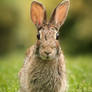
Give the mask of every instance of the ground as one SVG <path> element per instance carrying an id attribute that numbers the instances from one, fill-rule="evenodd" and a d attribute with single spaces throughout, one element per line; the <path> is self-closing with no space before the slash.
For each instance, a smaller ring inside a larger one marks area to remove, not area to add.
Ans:
<path id="1" fill-rule="evenodd" d="M 92 92 L 92 55 L 86 55 L 70 56 L 66 55 L 66 59 L 67 71 L 68 89 L 68 92 Z M 16 52 L 2 57 L 0 57 L 0 92 L 17 92 L 19 88 L 18 73 L 18 72 L 20 69 L 23 63 L 24 57 L 24 53 L 23 53 Z"/>

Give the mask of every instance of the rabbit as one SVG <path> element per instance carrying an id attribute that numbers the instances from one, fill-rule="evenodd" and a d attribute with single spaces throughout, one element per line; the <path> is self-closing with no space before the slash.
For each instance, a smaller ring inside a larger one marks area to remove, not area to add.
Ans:
<path id="1" fill-rule="evenodd" d="M 24 63 L 24 64 L 19 73 L 20 88 L 19 92 L 66 92 L 67 87 L 66 72 L 64 56 L 59 43 L 59 31 L 60 27 L 64 24 L 64 20 L 65 21 L 68 14 L 68 12 L 70 4 L 69 0 L 63 0 L 54 10 L 51 16 L 50 21 L 47 22 L 46 13 L 46 11 L 43 5 L 37 1 L 33 1 L 31 5 L 31 11 L 30 9 L 31 18 L 37 29 L 37 39 L 36 44 L 31 47 L 27 50 L 26 57 Z"/>

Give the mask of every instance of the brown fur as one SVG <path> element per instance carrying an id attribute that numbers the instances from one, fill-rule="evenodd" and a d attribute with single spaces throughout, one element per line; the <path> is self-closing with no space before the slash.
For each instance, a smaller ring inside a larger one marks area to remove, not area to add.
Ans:
<path id="1" fill-rule="evenodd" d="M 29 59 L 29 61 L 27 60 L 25 64 L 21 70 L 20 75 L 20 80 L 21 86 L 20 92 L 22 92 L 21 90 L 24 90 L 24 92 L 61 92 L 59 91 L 61 88 L 61 90 L 65 90 L 66 88 L 66 78 L 65 67 L 65 63 L 63 54 L 60 51 L 60 56 L 53 61 L 46 61 L 44 62 L 35 56 L 34 57 L 31 53 L 30 57 L 33 56 L 33 57 Z M 34 51 L 35 47 L 34 48 L 30 48 L 31 51 Z M 60 91 L 62 92 L 64 91 Z"/>
<path id="2" fill-rule="evenodd" d="M 59 30 L 58 26 L 55 24 L 53 24 L 53 21 L 60 25 L 63 25 L 61 24 L 65 21 L 65 17 L 62 18 L 63 15 L 66 16 L 68 11 L 67 9 L 63 8 L 64 7 L 66 6 L 69 7 L 67 3 L 69 3 L 69 1 L 67 0 L 63 1 L 55 10 L 59 10 L 60 8 L 60 11 L 54 12 L 52 18 L 54 18 L 52 22 L 50 21 L 48 24 L 45 20 L 45 25 L 44 22 L 45 18 L 44 20 L 45 15 L 44 9 L 42 5 L 38 2 L 34 1 L 32 4 L 32 10 L 30 11 L 34 12 L 31 14 L 33 23 L 36 24 L 36 25 L 38 29 L 38 39 L 35 45 L 34 45 L 30 48 L 27 51 L 25 60 L 24 64 L 19 73 L 20 87 L 20 91 L 18 92 L 65 92 L 67 87 L 66 78 L 66 70 L 65 65 L 64 56 L 61 50 L 59 42 L 57 38 L 57 34 Z M 61 17 L 58 17 L 57 23 L 55 17 L 53 17 L 54 16 L 58 15 L 60 16 L 61 11 L 64 11 L 61 13 L 64 13 Z M 38 13 L 37 8 L 39 8 L 39 12 Z M 39 23 L 40 20 L 42 24 Z M 44 12 L 44 14 L 42 14 L 43 12 Z M 41 13 L 41 15 L 39 15 L 40 13 Z M 62 4 L 62 8 L 61 6 Z M 60 22 L 62 21 L 62 23 Z M 35 17 L 36 16 L 38 17 Z M 60 20 L 61 18 L 61 21 Z"/>

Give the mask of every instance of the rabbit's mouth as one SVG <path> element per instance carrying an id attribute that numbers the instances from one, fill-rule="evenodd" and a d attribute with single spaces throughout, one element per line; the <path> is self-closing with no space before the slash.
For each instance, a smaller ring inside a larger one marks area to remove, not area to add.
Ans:
<path id="1" fill-rule="evenodd" d="M 40 55 L 40 58 L 43 60 L 53 60 L 55 57 L 56 56 L 48 55 Z"/>
<path id="2" fill-rule="evenodd" d="M 53 59 L 49 56 L 44 56 L 40 55 L 40 58 L 43 60 L 51 60 Z"/>

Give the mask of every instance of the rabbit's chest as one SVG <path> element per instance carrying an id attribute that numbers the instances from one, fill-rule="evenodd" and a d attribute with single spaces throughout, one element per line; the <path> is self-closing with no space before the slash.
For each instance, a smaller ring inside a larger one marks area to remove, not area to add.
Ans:
<path id="1" fill-rule="evenodd" d="M 37 68 L 37 66 L 31 69 L 34 69 L 30 71 L 29 79 L 30 91 L 31 92 L 59 92 L 61 85 L 61 77 L 58 73 L 58 68 L 53 66 L 54 67 L 46 66 L 48 65 L 44 66 L 41 66 L 43 67 L 39 66 Z"/>

